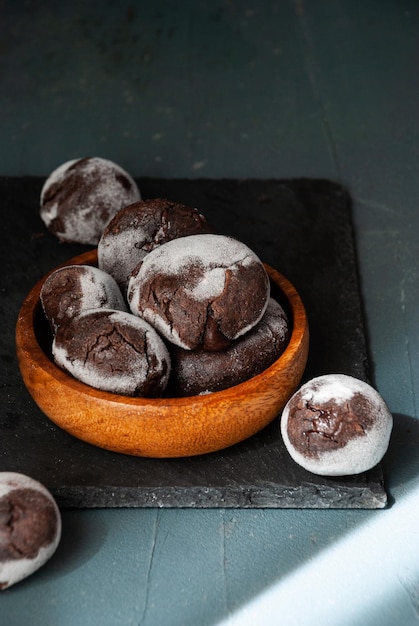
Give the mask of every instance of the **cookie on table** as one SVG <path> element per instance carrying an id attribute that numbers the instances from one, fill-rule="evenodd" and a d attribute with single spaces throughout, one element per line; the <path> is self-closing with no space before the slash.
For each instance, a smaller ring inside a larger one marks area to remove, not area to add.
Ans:
<path id="1" fill-rule="evenodd" d="M 60 541 L 61 535 L 61 516 L 57 505 L 52 495 L 42 484 L 30 477 L 20 473 L 12 472 L 0 472 L 0 590 L 6 589 L 30 575 L 43 566 L 54 553 Z"/>

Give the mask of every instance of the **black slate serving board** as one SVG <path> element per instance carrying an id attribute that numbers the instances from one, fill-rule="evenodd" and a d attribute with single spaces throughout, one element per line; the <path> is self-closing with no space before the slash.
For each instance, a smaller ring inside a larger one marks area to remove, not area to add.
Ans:
<path id="1" fill-rule="evenodd" d="M 0 198 L 3 224 L 0 236 L 1 297 L 0 310 L 2 329 L 0 338 L 0 471 L 17 471 L 30 475 L 48 487 L 61 507 L 201 507 L 352 508 L 382 508 L 388 503 L 380 465 L 363 475 L 334 479 L 310 474 L 295 464 L 285 450 L 279 432 L 278 419 L 254 437 L 221 452 L 183 459 L 148 459 L 115 454 L 77 440 L 51 423 L 32 401 L 21 379 L 15 354 L 14 335 L 17 316 L 24 297 L 39 278 L 60 263 L 86 250 L 85 246 L 59 243 L 45 228 L 38 215 L 39 197 L 43 179 L 31 178 L 0 178 Z M 330 181 L 305 179 L 281 180 L 138 179 L 143 197 L 163 197 L 199 207 L 218 232 L 235 236 L 249 245 L 263 260 L 279 270 L 296 286 L 306 306 L 311 332 L 310 353 L 304 380 L 325 373 L 340 372 L 368 380 L 368 362 L 351 218 L 350 198 L 342 187 Z"/>

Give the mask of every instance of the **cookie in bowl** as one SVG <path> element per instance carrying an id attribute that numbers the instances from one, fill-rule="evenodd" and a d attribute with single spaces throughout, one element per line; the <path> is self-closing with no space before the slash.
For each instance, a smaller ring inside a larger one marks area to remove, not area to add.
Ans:
<path id="1" fill-rule="evenodd" d="M 174 345 L 169 347 L 172 369 L 169 392 L 176 396 L 188 396 L 214 392 L 239 384 L 259 374 L 279 358 L 286 348 L 290 333 L 290 326 L 288 318 L 282 306 L 271 297 L 265 312 L 259 323 L 247 333 L 233 342 L 226 348 L 218 351 L 192 350 L 186 350 Z"/>
<path id="2" fill-rule="evenodd" d="M 269 277 L 262 262 L 247 245 L 231 237 L 213 234 L 199 234 L 172 240 L 150 252 L 133 271 L 128 286 L 127 297 L 131 311 L 150 322 L 167 340 L 184 349 L 220 350 L 228 346 L 231 342 L 247 332 L 261 320 L 268 304 L 270 293 Z"/>
<path id="3" fill-rule="evenodd" d="M 86 310 L 108 308 L 126 311 L 127 307 L 117 283 L 109 274 L 89 265 L 69 265 L 53 271 L 47 278 L 43 284 L 40 296 L 41 303 L 46 317 L 54 334 L 59 326 L 69 321 L 74 317 Z"/>
<path id="4" fill-rule="evenodd" d="M 270 366 L 252 378 L 232 387 L 211 393 L 186 397 L 164 397 L 154 398 L 132 397 L 96 389 L 76 379 L 55 364 L 51 352 L 52 336 L 51 329 L 45 318 L 40 301 L 40 294 L 45 278 L 40 280 L 25 298 L 18 317 L 16 329 L 16 344 L 18 361 L 24 382 L 34 401 L 48 418 L 58 426 L 75 437 L 96 446 L 119 453 L 145 457 L 164 458 L 184 457 L 205 454 L 229 447 L 257 433 L 277 417 L 301 381 L 308 355 L 309 335 L 306 312 L 301 298 L 291 283 L 277 270 L 265 265 L 272 295 L 281 303 L 288 316 L 290 332 L 285 350 Z M 93 250 L 69 260 L 68 265 L 79 264 L 97 266 L 97 252 Z"/>
<path id="5" fill-rule="evenodd" d="M 134 203 L 119 210 L 106 227 L 98 243 L 98 267 L 113 276 L 125 295 L 131 273 L 145 255 L 161 245 L 173 239 L 199 233 L 208 233 L 212 231 L 205 218 L 196 208 L 162 198 L 153 198 Z"/>

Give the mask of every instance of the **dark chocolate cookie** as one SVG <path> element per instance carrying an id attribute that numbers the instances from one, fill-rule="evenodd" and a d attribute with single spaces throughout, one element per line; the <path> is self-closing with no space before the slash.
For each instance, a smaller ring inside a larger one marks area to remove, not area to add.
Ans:
<path id="1" fill-rule="evenodd" d="M 61 516 L 56 503 L 49 491 L 37 481 L 23 474 L 12 472 L 0 472 L 0 589 L 5 589 L 30 575 L 42 566 L 54 553 L 59 543 L 61 536 Z"/>
<path id="2" fill-rule="evenodd" d="M 157 198 L 152 200 L 141 201 L 122 208 L 112 219 L 104 231 L 98 245 L 98 264 L 100 268 L 112 275 L 125 293 L 130 275 L 132 271 L 147 253 L 164 243 L 173 239 L 194 234 L 211 232 L 211 230 L 204 217 L 194 208 L 164 199 Z"/>
<path id="3" fill-rule="evenodd" d="M 312 379 L 303 385 L 290 399 L 284 409 L 281 419 L 281 431 L 284 442 L 291 456 L 296 462 L 309 471 L 316 474 L 334 476 L 356 474 L 369 470 L 381 460 L 387 449 L 392 428 L 392 416 L 382 397 L 370 385 L 353 377 L 341 374 L 329 374 Z"/>
<path id="4" fill-rule="evenodd" d="M 53 171 L 45 182 L 41 192 L 40 215 L 48 229 L 61 241 L 74 242 L 96 245 L 106 226 L 119 209 L 140 199 L 140 192 L 135 182 L 129 174 L 118 165 L 108 160 L 96 157 L 87 157 L 66 162 Z"/>
<path id="5" fill-rule="evenodd" d="M 167 384 L 170 372 L 170 357 L 164 342 L 152 327 L 145 321 L 129 313 L 103 309 L 84 312 L 74 318 L 67 324 L 59 326 L 52 345 L 52 353 L 56 364 L 82 382 L 95 388 L 123 395 L 152 397 L 161 395 Z"/>
<path id="6" fill-rule="evenodd" d="M 49 275 L 42 287 L 40 297 L 44 312 L 54 334 L 60 324 L 68 322 L 72 317 L 86 310 L 102 308 L 115 309 L 126 311 L 126 305 L 116 281 L 108 274 L 95 267 L 84 265 L 70 265 L 58 269 Z"/>
<path id="7" fill-rule="evenodd" d="M 265 312 L 270 294 L 270 285 L 267 273 L 260 259 L 245 244 L 227 236 L 210 234 L 198 234 L 171 240 L 147 254 L 134 271 L 130 279 L 127 294 L 131 311 L 147 320 L 168 340 L 185 349 L 217 350 L 226 348 L 231 342 L 247 332 L 259 322 Z"/>
<path id="8" fill-rule="evenodd" d="M 251 330 L 243 336 L 236 340 L 227 348 L 221 351 L 187 350 L 174 346 L 169 348 L 171 354 L 172 370 L 169 386 L 169 395 L 182 396 L 187 396 L 222 390 L 245 381 L 258 374 L 271 365 L 285 350 L 289 337 L 289 326 L 287 317 L 281 306 L 271 298 L 265 313 L 260 322 Z"/>

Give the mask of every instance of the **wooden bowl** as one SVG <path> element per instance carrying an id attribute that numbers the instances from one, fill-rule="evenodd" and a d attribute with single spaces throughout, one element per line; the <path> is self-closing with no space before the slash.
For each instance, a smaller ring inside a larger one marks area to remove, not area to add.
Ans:
<path id="1" fill-rule="evenodd" d="M 278 272 L 266 265 L 272 286 L 272 294 L 282 303 L 292 322 L 292 333 L 288 346 L 280 358 L 260 374 L 247 381 L 228 389 L 204 395 L 181 398 L 144 399 L 118 395 L 98 390 L 78 381 L 57 367 L 53 362 L 50 351 L 52 337 L 40 303 L 40 292 L 46 276 L 35 285 L 23 303 L 16 326 L 16 348 L 21 373 L 26 386 L 38 406 L 55 424 L 79 439 L 102 448 L 130 455 L 165 458 L 198 455 L 224 449 L 253 435 L 265 427 L 278 415 L 300 383 L 307 362 L 309 338 L 307 319 L 303 304 L 294 287 Z M 97 251 L 93 250 L 72 259 L 63 265 L 76 264 L 97 265 Z"/>

